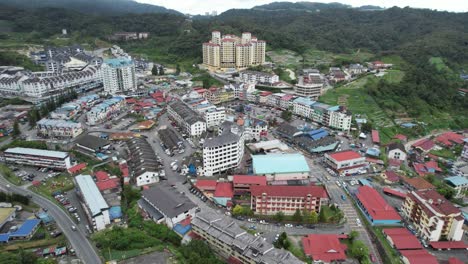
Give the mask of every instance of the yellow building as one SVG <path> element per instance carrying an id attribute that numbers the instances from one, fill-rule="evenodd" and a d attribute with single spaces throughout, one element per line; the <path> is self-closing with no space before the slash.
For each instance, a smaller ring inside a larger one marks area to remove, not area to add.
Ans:
<path id="1" fill-rule="evenodd" d="M 223 35 L 223 37 L 219 31 L 213 31 L 211 40 L 209 42 L 203 43 L 203 64 L 208 67 L 225 69 L 228 68 L 235 68 L 239 69 L 246 68 L 253 65 L 261 65 L 265 63 L 265 58 L 266 42 L 262 40 L 259 40 L 248 32 L 244 32 L 241 37 L 233 35 Z"/>
<path id="2" fill-rule="evenodd" d="M 426 191 L 414 191 L 408 194 L 402 206 L 403 213 L 406 218 L 412 221 L 416 229 L 418 235 L 429 241 L 439 241 L 445 239 L 451 241 L 458 241 L 462 240 L 463 232 L 463 226 L 464 218 L 460 210 L 444 197 L 434 190 L 428 190 Z"/>

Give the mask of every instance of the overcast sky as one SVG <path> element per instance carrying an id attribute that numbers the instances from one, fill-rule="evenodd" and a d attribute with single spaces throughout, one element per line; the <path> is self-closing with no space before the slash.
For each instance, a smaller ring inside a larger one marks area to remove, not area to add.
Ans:
<path id="1" fill-rule="evenodd" d="M 174 9 L 183 13 L 196 14 L 203 14 L 206 12 L 218 11 L 218 14 L 232 8 L 250 8 L 254 6 L 274 2 L 270 0 L 169 0 L 136 0 L 137 2 L 146 3 L 163 6 L 167 8 Z M 416 8 L 425 8 L 457 12 L 468 12 L 468 0 L 339 0 L 325 1 L 318 0 L 310 2 L 321 2 L 325 3 L 330 2 L 338 2 L 354 6 L 371 5 L 375 5 L 383 7 L 389 7 L 396 6 L 403 7 L 408 6 Z"/>

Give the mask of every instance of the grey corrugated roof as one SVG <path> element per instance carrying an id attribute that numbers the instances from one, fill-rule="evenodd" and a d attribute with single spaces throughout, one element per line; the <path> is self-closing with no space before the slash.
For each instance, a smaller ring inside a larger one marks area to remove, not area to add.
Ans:
<path id="1" fill-rule="evenodd" d="M 239 227 L 230 217 L 214 214 L 211 212 L 204 211 L 197 214 L 190 224 L 204 230 L 206 232 L 211 236 L 223 242 L 234 249 L 241 254 L 255 260 L 255 263 L 274 264 L 295 264 L 304 263 L 289 252 L 282 249 L 277 249 L 273 247 L 273 245 L 265 241 L 260 237 L 255 237 Z"/>
<path id="2" fill-rule="evenodd" d="M 10 148 L 4 151 L 5 153 L 16 154 L 32 155 L 37 156 L 51 157 L 63 159 L 67 157 L 68 153 L 66 152 L 54 151 L 38 149 L 28 148 L 16 147 L 14 148 Z"/>
<path id="3" fill-rule="evenodd" d="M 239 136 L 229 131 L 225 131 L 220 135 L 216 137 L 212 138 L 206 140 L 203 146 L 203 147 L 208 148 L 209 148 L 226 145 L 226 144 L 230 144 L 238 142 L 240 138 Z"/>
<path id="4" fill-rule="evenodd" d="M 90 175 L 77 175 L 75 179 L 83 197 L 93 216 L 100 214 L 104 210 L 109 208 L 109 207 L 96 185 L 96 184 Z"/>
<path id="5" fill-rule="evenodd" d="M 106 146 L 110 144 L 111 143 L 107 140 L 103 139 L 102 138 L 90 135 L 84 135 L 76 140 L 75 143 L 90 149 L 96 150 Z"/>
<path id="6" fill-rule="evenodd" d="M 193 208 L 197 207 L 185 194 L 181 193 L 175 188 L 167 184 L 160 184 L 147 189 L 142 192 L 142 198 L 148 202 L 153 205 L 162 213 L 168 217 L 172 218 L 181 214 Z"/>

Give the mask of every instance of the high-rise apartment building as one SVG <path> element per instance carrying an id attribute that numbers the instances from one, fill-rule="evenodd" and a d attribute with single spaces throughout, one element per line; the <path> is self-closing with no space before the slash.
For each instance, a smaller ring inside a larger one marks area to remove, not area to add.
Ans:
<path id="1" fill-rule="evenodd" d="M 111 94 L 120 94 L 129 91 L 137 89 L 137 79 L 135 73 L 135 65 L 133 61 L 128 58 L 121 57 L 119 58 L 109 59 L 104 61 L 104 63 L 101 68 L 102 75 L 104 87 L 104 92 Z"/>
<path id="2" fill-rule="evenodd" d="M 218 31 L 212 31 L 212 38 L 209 42 L 203 43 L 203 64 L 209 67 L 216 68 L 246 68 L 253 65 L 261 65 L 265 63 L 265 56 L 266 42 L 262 40 L 259 40 L 248 32 L 244 32 L 241 37 L 233 35 L 223 35 Z"/>
<path id="3" fill-rule="evenodd" d="M 451 241 L 460 241 L 463 237 L 463 228 L 464 218 L 461 211 L 445 198 L 434 190 L 428 190 L 426 191 L 414 191 L 408 194 L 402 206 L 403 215 L 408 219 L 411 220 L 416 228 L 416 233 L 420 236 L 427 240 L 432 241 L 448 240 Z"/>

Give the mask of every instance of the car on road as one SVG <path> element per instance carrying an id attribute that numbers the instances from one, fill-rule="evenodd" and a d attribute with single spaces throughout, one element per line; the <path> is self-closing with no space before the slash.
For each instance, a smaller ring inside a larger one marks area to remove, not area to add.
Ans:
<path id="1" fill-rule="evenodd" d="M 294 226 L 291 224 L 285 224 L 285 227 L 292 228 Z"/>
<path id="2" fill-rule="evenodd" d="M 71 228 L 74 232 L 75 231 L 77 230 L 76 226 L 72 225 Z"/>
<path id="3" fill-rule="evenodd" d="M 371 253 L 369 256 L 370 259 L 373 264 L 374 262 L 375 264 L 376 260 L 375 256 Z"/>

